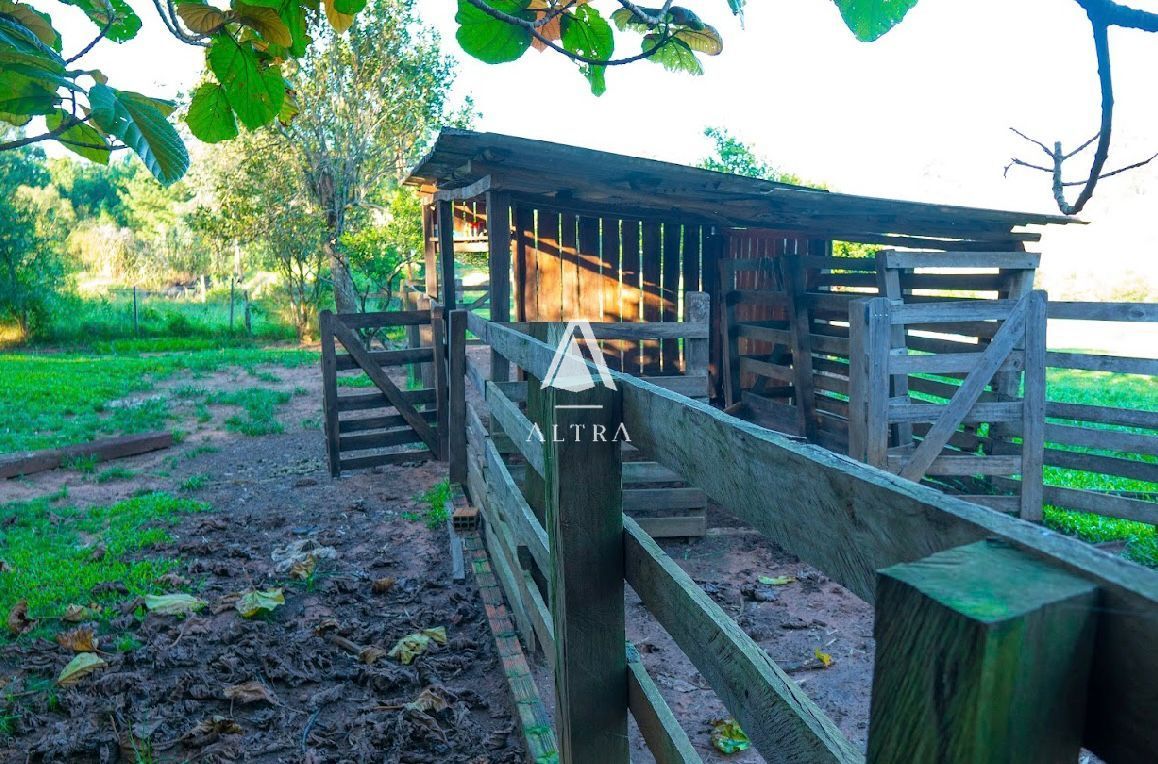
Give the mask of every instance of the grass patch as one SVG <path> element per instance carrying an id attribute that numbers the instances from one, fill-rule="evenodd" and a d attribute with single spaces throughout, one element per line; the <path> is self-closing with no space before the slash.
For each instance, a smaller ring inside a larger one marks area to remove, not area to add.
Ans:
<path id="1" fill-rule="evenodd" d="M 104 470 L 98 473 L 95 478 L 96 482 L 100 484 L 117 481 L 129 480 L 136 476 L 137 472 L 121 467 L 113 467 Z"/>
<path id="2" fill-rule="evenodd" d="M 445 479 L 414 499 L 427 506 L 422 513 L 406 512 L 402 513 L 403 518 L 412 521 L 423 521 L 429 529 L 436 530 L 443 526 L 450 515 L 446 507 L 451 495 L 450 482 Z"/>
<path id="3" fill-rule="evenodd" d="M 0 555 L 11 569 L 0 577 L 0 613 L 7 614 L 18 601 L 27 599 L 29 616 L 39 619 L 59 619 L 70 604 L 96 604 L 105 608 L 102 615 L 118 612 L 108 606 L 125 599 L 162 591 L 155 579 L 176 568 L 178 560 L 158 554 L 142 554 L 172 541 L 168 531 L 184 514 L 209 510 L 208 504 L 161 493 L 149 493 L 113 504 L 85 509 L 54 506 L 47 500 L 0 505 L 0 524 L 5 528 Z M 92 587 L 115 581 L 128 589 L 128 595 L 111 592 L 93 596 Z M 46 625 L 38 628 L 43 636 Z"/>
<path id="4" fill-rule="evenodd" d="M 212 479 L 210 475 L 206 473 L 200 473 L 190 476 L 182 482 L 180 487 L 182 491 L 189 492 L 194 492 L 200 490 L 210 483 Z"/>
<path id="5" fill-rule="evenodd" d="M 206 399 L 209 404 L 237 406 L 245 413 L 231 416 L 225 420 L 226 429 L 248 436 L 260 436 L 284 432 L 284 427 L 276 418 L 277 407 L 288 402 L 293 397 L 290 393 L 259 388 L 246 388 L 242 390 L 215 392 Z"/>

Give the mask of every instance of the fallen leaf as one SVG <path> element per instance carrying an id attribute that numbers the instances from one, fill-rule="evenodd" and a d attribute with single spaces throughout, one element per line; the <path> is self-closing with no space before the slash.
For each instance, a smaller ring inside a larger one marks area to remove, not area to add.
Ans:
<path id="1" fill-rule="evenodd" d="M 374 581 L 371 588 L 373 593 L 378 595 L 389 593 L 394 587 L 397 581 L 392 577 L 386 577 Z"/>
<path id="2" fill-rule="evenodd" d="M 234 607 L 244 618 L 251 618 L 263 613 L 271 612 L 285 603 L 284 592 L 281 588 L 266 590 L 255 590 L 242 594 Z"/>
<path id="3" fill-rule="evenodd" d="M 200 722 L 181 738 L 181 742 L 189 747 L 202 748 L 216 741 L 220 735 L 229 734 L 240 734 L 244 731 L 237 722 L 227 717 L 216 715 Z"/>
<path id="4" fill-rule="evenodd" d="M 814 655 L 826 669 L 834 665 L 834 660 L 831 655 L 822 651 L 819 647 L 814 649 Z"/>
<path id="5" fill-rule="evenodd" d="M 75 656 L 65 667 L 56 680 L 58 685 L 67 686 L 75 683 L 85 676 L 99 668 L 105 666 L 106 662 L 93 652 L 82 652 Z"/>
<path id="6" fill-rule="evenodd" d="M 746 750 L 750 747 L 750 740 L 737 722 L 731 718 L 726 719 L 717 719 L 710 722 L 712 729 L 710 738 L 713 746 L 724 754 L 730 754 Z"/>
<path id="7" fill-rule="evenodd" d="M 374 646 L 369 646 L 361 649 L 358 654 L 359 660 L 368 665 L 373 665 L 379 659 L 385 655 L 388 655 L 386 651 Z"/>
<path id="8" fill-rule="evenodd" d="M 156 583 L 171 588 L 181 588 L 189 585 L 190 581 L 174 572 L 169 572 L 156 579 Z"/>
<path id="9" fill-rule="evenodd" d="M 92 628 L 84 627 L 79 627 L 70 631 L 58 633 L 55 638 L 58 644 L 77 653 L 93 652 L 97 651 L 99 641 L 95 636 Z"/>
<path id="10" fill-rule="evenodd" d="M 796 578 L 792 576 L 783 575 L 774 577 L 760 576 L 758 578 L 759 583 L 766 586 L 784 586 L 795 582 Z"/>
<path id="11" fill-rule="evenodd" d="M 12 634 L 17 635 L 25 633 L 35 627 L 36 623 L 35 619 L 30 619 L 27 614 L 28 604 L 26 600 L 20 600 L 11 609 L 7 619 L 7 625 L 8 629 Z"/>
<path id="12" fill-rule="evenodd" d="M 441 711 L 449 707 L 450 702 L 446 694 L 445 690 L 434 686 L 429 686 L 424 688 L 415 700 L 410 702 L 405 705 L 405 709 L 423 712 L 436 712 Z"/>
<path id="13" fill-rule="evenodd" d="M 316 569 L 317 561 L 313 554 L 309 554 L 304 558 L 293 563 L 289 571 L 291 578 L 302 580 L 308 579 Z"/>
<path id="14" fill-rule="evenodd" d="M 144 600 L 145 607 L 151 612 L 163 615 L 188 615 L 205 607 L 206 602 L 191 595 L 178 593 L 166 595 L 145 595 Z"/>
<path id="15" fill-rule="evenodd" d="M 65 621 L 75 623 L 93 619 L 97 617 L 101 611 L 100 607 L 94 605 L 90 606 L 85 606 L 77 604 L 71 604 L 66 607 L 65 614 L 61 617 Z"/>
<path id="16" fill-rule="evenodd" d="M 414 659 L 426 651 L 431 641 L 446 645 L 447 639 L 445 628 L 440 626 L 402 637 L 388 653 L 388 657 L 399 660 L 403 665 L 410 665 Z"/>
<path id="17" fill-rule="evenodd" d="M 245 683 L 227 686 L 223 691 L 225 699 L 244 704 L 259 702 L 277 703 L 276 698 L 266 686 L 256 680 Z"/>
<path id="18" fill-rule="evenodd" d="M 314 538 L 306 538 L 294 542 L 284 547 L 274 549 L 270 556 L 275 565 L 275 569 L 279 572 L 287 572 L 292 570 L 294 566 L 309 557 L 313 557 L 315 560 L 336 559 L 338 555 L 335 548 L 321 545 Z"/>

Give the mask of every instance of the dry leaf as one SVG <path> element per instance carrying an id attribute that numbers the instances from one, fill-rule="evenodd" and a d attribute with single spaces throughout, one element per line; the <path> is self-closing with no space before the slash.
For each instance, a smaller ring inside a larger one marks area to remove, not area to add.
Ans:
<path id="1" fill-rule="evenodd" d="M 66 607 L 65 614 L 61 617 L 65 621 L 75 623 L 96 618 L 101 611 L 100 607 L 95 605 L 85 606 L 77 604 L 71 604 Z"/>
<path id="2" fill-rule="evenodd" d="M 23 634 L 35 627 L 36 623 L 35 619 L 30 619 L 27 614 L 28 604 L 26 600 L 21 600 L 14 605 L 9 614 L 7 620 L 7 625 L 8 629 L 12 634 L 17 635 Z"/>
<path id="3" fill-rule="evenodd" d="M 291 578 L 302 580 L 306 580 L 312 575 L 316 568 L 317 564 L 317 560 L 311 553 L 304 558 L 298 561 L 294 562 L 289 571 Z"/>
<path id="4" fill-rule="evenodd" d="M 759 576 L 758 579 L 759 583 L 766 586 L 783 586 L 796 582 L 796 577 L 784 575 L 775 577 Z"/>
<path id="5" fill-rule="evenodd" d="M 236 603 L 235 608 L 244 618 L 251 618 L 263 613 L 271 612 L 285 603 L 284 592 L 282 588 L 278 588 L 263 591 L 257 590 L 244 593 Z"/>
<path id="6" fill-rule="evenodd" d="M 392 577 L 386 577 L 374 581 L 372 585 L 372 592 L 379 595 L 389 593 L 394 587 L 397 581 Z"/>
<path id="7" fill-rule="evenodd" d="M 73 684 L 98 668 L 105 666 L 106 662 L 93 652 L 82 652 L 75 656 L 66 666 L 58 677 L 57 684 L 64 686 Z"/>
<path id="8" fill-rule="evenodd" d="M 58 644 L 74 652 L 82 653 L 87 652 L 95 652 L 98 648 L 99 641 L 92 628 L 84 627 L 79 627 L 70 631 L 58 633 L 55 638 Z"/>
<path id="9" fill-rule="evenodd" d="M 823 666 L 826 669 L 834 665 L 834 660 L 831 655 L 822 651 L 819 647 L 814 649 L 814 654 L 816 658 Z"/>
<path id="10" fill-rule="evenodd" d="M 426 712 L 436 712 L 441 711 L 449 707 L 450 702 L 446 695 L 445 690 L 432 686 L 427 686 L 414 701 L 410 702 L 405 705 L 405 709 Z"/>
<path id="11" fill-rule="evenodd" d="M 167 595 L 145 595 L 144 600 L 145 607 L 151 612 L 163 615 L 188 615 L 205 607 L 206 602 L 189 594 L 171 594 Z"/>
<path id="12" fill-rule="evenodd" d="M 182 588 L 190 584 L 189 580 L 174 572 L 169 572 L 156 579 L 156 583 L 169 588 Z"/>
<path id="13" fill-rule="evenodd" d="M 379 659 L 387 654 L 386 651 L 374 646 L 369 646 L 361 649 L 358 654 L 359 660 L 368 665 L 373 665 Z"/>
<path id="14" fill-rule="evenodd" d="M 440 627 L 425 629 L 418 633 L 408 635 L 401 638 L 389 652 L 388 656 L 398 660 L 404 665 L 410 665 L 416 657 L 427 651 L 431 641 L 446 645 L 447 639 L 445 627 Z"/>
<path id="15" fill-rule="evenodd" d="M 181 738 L 181 742 L 190 747 L 202 748 L 216 741 L 219 736 L 225 734 L 241 734 L 243 731 L 239 724 L 230 718 L 216 715 L 202 721 Z"/>
<path id="16" fill-rule="evenodd" d="M 262 683 L 254 681 L 224 687 L 223 694 L 225 699 L 244 704 L 259 702 L 266 702 L 277 705 L 277 700 L 271 691 Z"/>

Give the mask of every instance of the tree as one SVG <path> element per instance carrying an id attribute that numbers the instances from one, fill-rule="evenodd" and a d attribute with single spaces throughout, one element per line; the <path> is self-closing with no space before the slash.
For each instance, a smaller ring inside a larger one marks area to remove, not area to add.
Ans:
<path id="1" fill-rule="evenodd" d="M 750 144 L 744 143 L 730 134 L 725 128 L 708 126 L 704 131 L 704 135 L 712 141 L 714 146 L 714 153 L 699 162 L 697 166 L 704 169 L 741 175 L 797 185 L 810 185 L 794 174 L 780 171 L 766 160 L 758 155 Z"/>
<path id="2" fill-rule="evenodd" d="M 447 116 L 446 98 L 453 78 L 451 61 L 440 55 L 436 36 L 420 29 L 412 0 L 376 0 L 363 11 L 344 36 L 321 25 L 311 29 L 317 42 L 303 60 L 296 78 L 299 113 L 293 121 L 278 128 L 305 178 L 305 186 L 314 204 L 323 212 L 326 235 L 323 244 L 333 282 L 336 307 L 340 313 L 358 310 L 358 296 L 343 240 L 352 226 L 363 229 L 381 207 L 380 198 L 393 187 Z"/>

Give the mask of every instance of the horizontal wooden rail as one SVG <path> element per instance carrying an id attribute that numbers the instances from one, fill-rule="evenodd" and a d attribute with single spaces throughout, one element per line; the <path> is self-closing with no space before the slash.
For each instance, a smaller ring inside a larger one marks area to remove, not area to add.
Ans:
<path id="1" fill-rule="evenodd" d="M 988 268 L 999 267 L 1005 269 L 1036 269 L 1040 261 L 1040 255 L 1035 253 L 1013 252 L 904 252 L 890 251 L 886 253 L 886 268 L 893 269 L 933 268 Z"/>
<path id="2" fill-rule="evenodd" d="M 354 394 L 337 395 L 336 400 L 337 411 L 353 411 L 389 407 L 393 405 L 385 395 L 379 392 L 363 392 Z M 402 398 L 413 404 L 431 404 L 437 401 L 437 392 L 435 388 L 422 388 L 415 390 L 402 390 Z"/>
<path id="3" fill-rule="evenodd" d="M 1046 367 L 1076 370 L 1099 371 L 1109 372 L 1158 376 L 1158 360 L 1154 359 L 1051 351 L 1046 354 Z"/>
<path id="4" fill-rule="evenodd" d="M 1003 321 L 1009 318 L 1010 313 L 1017 304 L 1017 300 L 971 300 L 953 301 L 942 301 L 910 303 L 895 305 L 890 312 L 890 320 L 893 325 L 956 323 L 978 321 Z"/>
<path id="5" fill-rule="evenodd" d="M 658 764 L 702 764 L 702 759 L 692 745 L 690 740 L 647 672 L 635 647 L 628 644 L 628 706 L 650 751 Z"/>
<path id="6" fill-rule="evenodd" d="M 344 313 L 334 314 L 333 318 L 339 321 L 350 329 L 369 328 L 404 325 L 430 324 L 431 320 L 431 311 L 427 310 L 407 311 L 403 310 L 361 313 Z"/>
<path id="7" fill-rule="evenodd" d="M 1062 302 L 1049 301 L 1047 315 L 1050 319 L 1125 322 L 1158 322 L 1158 304 L 1152 303 L 1071 302 Z"/>
<path id="8" fill-rule="evenodd" d="M 969 424 L 991 422 L 1012 422 L 1020 420 L 1022 406 L 1020 402 L 976 403 L 960 421 Z M 891 423 L 906 422 L 935 422 L 945 408 L 943 404 L 917 403 L 902 401 L 891 401 L 888 410 L 888 418 Z"/>
<path id="9" fill-rule="evenodd" d="M 976 366 L 981 357 L 981 353 L 941 353 L 936 355 L 914 354 L 889 356 L 889 374 L 912 374 L 923 373 L 928 374 L 967 373 Z M 1019 371 L 1024 368 L 1025 360 L 1024 351 L 1013 351 L 997 368 L 997 372 L 1010 372 Z"/>
<path id="10" fill-rule="evenodd" d="M 523 457 L 540 475 L 544 474 L 544 452 L 543 443 L 535 434 L 534 424 L 520 411 L 517 405 L 508 399 L 494 383 L 487 383 L 486 398 L 491 415 L 499 424 Z"/>
<path id="11" fill-rule="evenodd" d="M 1083 404 L 1047 401 L 1046 406 L 1046 416 L 1050 418 L 1092 422 L 1110 425 L 1158 430 L 1158 411 L 1150 411 Z"/>
<path id="12" fill-rule="evenodd" d="M 372 430 L 389 429 L 406 425 L 406 420 L 400 415 L 387 415 L 389 416 L 368 417 L 345 419 L 340 419 L 338 423 L 338 430 L 339 434 Z M 437 422 L 437 412 L 433 410 L 418 412 L 428 422 Z"/>
<path id="13" fill-rule="evenodd" d="M 428 363 L 433 361 L 433 349 L 428 348 L 420 348 L 380 351 L 370 351 L 366 354 L 371 360 L 380 366 L 393 366 L 411 363 Z M 349 354 L 339 353 L 335 359 L 337 371 L 348 371 L 360 368 L 357 363 Z"/>

